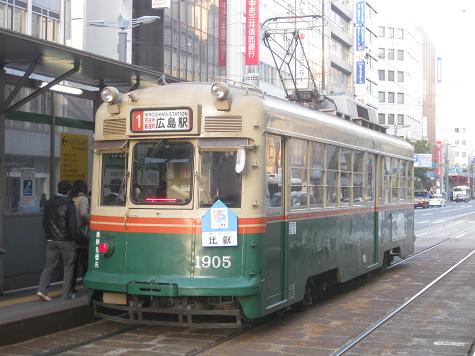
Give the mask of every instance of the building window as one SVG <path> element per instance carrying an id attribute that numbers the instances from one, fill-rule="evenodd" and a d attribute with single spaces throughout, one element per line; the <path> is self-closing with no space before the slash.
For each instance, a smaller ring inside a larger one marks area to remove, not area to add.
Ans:
<path id="1" fill-rule="evenodd" d="M 379 78 L 380 81 L 385 81 L 385 70 L 378 70 Z"/>
<path id="2" fill-rule="evenodd" d="M 380 104 L 381 103 L 385 103 L 385 92 L 381 91 L 379 93 L 378 91 L 378 96 Z"/>
<path id="3" fill-rule="evenodd" d="M 458 133 L 459 132 L 459 128 L 455 128 L 455 132 Z"/>
<path id="4" fill-rule="evenodd" d="M 379 26 L 379 37 L 385 37 L 385 27 L 383 26 Z"/>
<path id="5" fill-rule="evenodd" d="M 466 152 L 462 152 L 462 157 L 466 157 Z"/>
<path id="6" fill-rule="evenodd" d="M 397 50 L 397 58 L 399 61 L 403 61 L 404 59 L 404 51 L 402 50 Z"/>
<path id="7" fill-rule="evenodd" d="M 388 125 L 394 125 L 394 114 L 388 114 Z"/>
<path id="8" fill-rule="evenodd" d="M 393 92 L 388 92 L 388 103 L 394 103 L 395 98 L 394 94 L 396 93 Z"/>
<path id="9" fill-rule="evenodd" d="M 458 145 L 459 145 L 460 141 L 459 140 L 455 140 L 455 144 Z"/>
<path id="10" fill-rule="evenodd" d="M 396 33 L 396 38 L 399 39 L 404 39 L 404 29 L 401 28 L 397 28 Z"/>
<path id="11" fill-rule="evenodd" d="M 397 124 L 400 125 L 404 125 L 404 115 L 402 114 L 398 114 L 397 117 Z"/>
<path id="12" fill-rule="evenodd" d="M 466 145 L 466 140 L 462 140 L 462 145 Z"/>
<path id="13" fill-rule="evenodd" d="M 394 38 L 394 28 L 392 27 L 388 27 L 388 38 Z"/>
<path id="14" fill-rule="evenodd" d="M 385 123 L 385 114 L 383 113 L 379 113 L 378 116 L 378 123 L 382 125 L 386 124 Z"/>
<path id="15" fill-rule="evenodd" d="M 397 103 L 400 104 L 404 104 L 404 93 L 397 93 Z"/>
<path id="16" fill-rule="evenodd" d="M 390 60 L 394 60 L 394 49 L 388 49 L 388 59 Z"/>
<path id="17" fill-rule="evenodd" d="M 394 81 L 394 71 L 390 70 L 388 70 L 388 81 Z"/>
<path id="18" fill-rule="evenodd" d="M 462 133 L 466 133 L 467 128 L 466 130 L 466 128 L 462 128 Z"/>
<path id="19" fill-rule="evenodd" d="M 455 153 L 455 157 L 459 157 L 460 155 L 460 154 L 457 150 Z"/>
<path id="20" fill-rule="evenodd" d="M 383 48 L 379 48 L 379 57 L 380 59 L 384 59 L 385 57 L 385 49 Z"/>
<path id="21" fill-rule="evenodd" d="M 400 82 L 404 82 L 404 72 L 402 71 L 397 71 L 397 81 Z"/>
<path id="22" fill-rule="evenodd" d="M 16 1 L 14 6 L 12 0 L 9 0 L 9 4 L 5 4 L 6 1 L 0 1 L 0 26 L 11 30 L 19 32 L 26 33 L 27 25 L 27 1 Z"/>

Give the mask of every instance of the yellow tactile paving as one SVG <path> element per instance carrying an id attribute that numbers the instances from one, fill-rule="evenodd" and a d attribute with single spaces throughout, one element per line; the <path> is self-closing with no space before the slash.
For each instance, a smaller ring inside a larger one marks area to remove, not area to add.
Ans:
<path id="1" fill-rule="evenodd" d="M 0 308 L 13 305 L 18 304 L 24 303 L 36 300 L 40 300 L 39 299 L 36 295 L 36 291 L 35 290 L 34 294 L 18 297 L 10 297 L 6 300 L 1 300 L 4 298 L 0 298 L 0 304 Z M 56 297 L 61 295 L 61 290 L 54 290 L 47 294 L 51 297 Z"/>

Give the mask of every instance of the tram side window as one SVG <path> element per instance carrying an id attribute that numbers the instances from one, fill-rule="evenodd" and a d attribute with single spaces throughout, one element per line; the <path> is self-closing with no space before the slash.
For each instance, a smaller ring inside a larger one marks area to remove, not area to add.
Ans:
<path id="1" fill-rule="evenodd" d="M 210 151 L 202 151 L 201 156 L 201 172 L 199 180 L 200 182 L 200 207 L 209 207 L 219 199 L 229 208 L 241 208 L 242 175 L 235 172 L 236 158 L 236 151 L 224 151 L 220 152 Z"/>
<path id="2" fill-rule="evenodd" d="M 340 148 L 332 145 L 327 145 L 327 181 L 326 185 L 327 191 L 327 196 L 326 198 L 327 206 L 337 206 L 338 202 L 338 186 L 339 160 L 339 156 Z"/>
<path id="3" fill-rule="evenodd" d="M 307 170 L 307 141 L 298 139 L 291 139 L 289 143 L 289 148 L 290 176 L 290 206 L 293 208 L 304 208 L 308 207 L 307 198 L 308 200 Z"/>
<path id="4" fill-rule="evenodd" d="M 391 177 L 392 197 L 392 203 L 398 203 L 399 201 L 398 195 L 399 191 L 399 183 L 398 179 L 399 175 L 399 160 L 392 157 L 391 162 L 392 166 L 391 167 Z"/>
<path id="5" fill-rule="evenodd" d="M 352 177 L 351 168 L 352 170 L 352 150 L 347 148 L 341 148 L 340 159 L 340 187 L 341 191 L 340 196 L 340 206 L 350 206 L 351 199 Z"/>
<path id="6" fill-rule="evenodd" d="M 363 205 L 364 201 L 363 196 L 363 183 L 364 161 L 364 153 L 360 151 L 355 151 L 354 155 L 353 168 L 353 205 L 358 206 Z"/>
<path id="7" fill-rule="evenodd" d="M 375 158 L 373 154 L 367 154 L 366 167 L 366 195 L 365 202 L 366 202 L 370 203 L 374 201 L 374 184 L 375 184 L 374 180 Z"/>
<path id="8" fill-rule="evenodd" d="M 191 200 L 192 173 L 193 150 L 192 145 L 186 142 L 169 142 L 165 140 L 161 140 L 156 142 L 143 142 L 135 145 L 133 154 L 132 181 L 132 188 L 131 195 L 132 201 L 136 204 L 152 204 L 181 205 L 188 204 Z"/>
<path id="9" fill-rule="evenodd" d="M 266 204 L 267 207 L 282 207 L 282 156 L 281 139 L 276 137 L 267 137 L 266 142 L 266 177 L 267 181 Z"/>
<path id="10" fill-rule="evenodd" d="M 411 161 L 409 162 L 408 163 L 408 192 L 407 201 L 412 202 L 413 196 L 414 179 L 413 172 L 413 162 Z"/>
<path id="11" fill-rule="evenodd" d="M 407 191 L 406 187 L 407 181 L 406 177 L 407 169 L 407 161 L 401 160 L 400 165 L 400 197 L 399 201 L 404 203 L 407 199 Z"/>
<path id="12" fill-rule="evenodd" d="M 310 167 L 309 174 L 309 184 L 310 206 L 313 207 L 319 207 L 323 206 L 323 173 L 324 145 L 320 143 L 314 142 L 309 142 L 309 163 Z"/>
<path id="13" fill-rule="evenodd" d="M 384 204 L 390 204 L 391 202 L 391 158 L 385 156 L 384 161 Z"/>
<path id="14" fill-rule="evenodd" d="M 103 168 L 102 170 L 101 205 L 116 206 L 125 206 L 125 180 L 126 166 L 126 153 L 104 153 L 102 156 L 102 164 Z"/>

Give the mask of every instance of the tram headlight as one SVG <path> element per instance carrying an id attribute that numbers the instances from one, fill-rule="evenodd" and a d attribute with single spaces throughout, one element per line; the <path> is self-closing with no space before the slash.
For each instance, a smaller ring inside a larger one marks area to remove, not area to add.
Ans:
<path id="1" fill-rule="evenodd" d="M 226 84 L 218 82 L 215 82 L 211 87 L 211 92 L 213 96 L 214 97 L 218 100 L 224 100 L 228 97 L 229 93 L 229 88 Z"/>
<path id="2" fill-rule="evenodd" d="M 116 88 L 109 86 L 105 87 L 101 90 L 101 97 L 103 101 L 109 103 L 109 104 L 113 104 L 117 103 L 120 97 L 120 93 L 119 92 Z"/>

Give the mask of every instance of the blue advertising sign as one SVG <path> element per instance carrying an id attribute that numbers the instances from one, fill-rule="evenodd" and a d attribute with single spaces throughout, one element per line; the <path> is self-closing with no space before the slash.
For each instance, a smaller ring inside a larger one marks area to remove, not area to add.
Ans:
<path id="1" fill-rule="evenodd" d="M 358 25 L 365 25 L 365 1 L 359 1 L 357 2 L 356 3 L 356 19 L 355 23 Z"/>
<path id="2" fill-rule="evenodd" d="M 238 246 L 237 231 L 237 216 L 218 199 L 202 217 L 202 247 L 217 247 Z"/>
<path id="3" fill-rule="evenodd" d="M 365 62 L 363 61 L 357 61 L 356 64 L 356 84 L 365 84 Z"/>
<path id="4" fill-rule="evenodd" d="M 356 50 L 359 51 L 364 51 L 365 49 L 365 26 L 363 25 L 357 25 L 355 29 L 356 37 Z"/>

